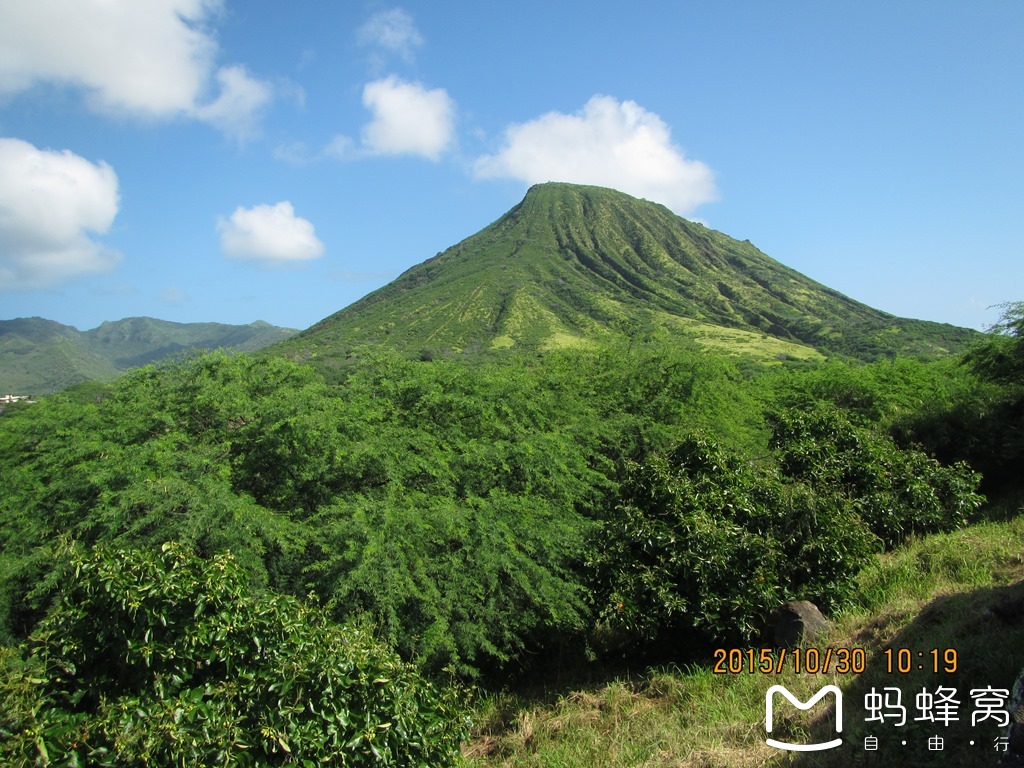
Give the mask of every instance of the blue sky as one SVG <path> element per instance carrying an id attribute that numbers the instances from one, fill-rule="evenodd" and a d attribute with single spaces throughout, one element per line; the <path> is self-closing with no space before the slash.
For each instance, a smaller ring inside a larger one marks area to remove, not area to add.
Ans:
<path id="1" fill-rule="evenodd" d="M 849 296 L 894 314 L 982 328 L 999 318 L 992 304 L 1024 298 L 1024 4 L 1016 0 L 865 2 L 535 2 L 344 2 L 340 0 L 0 0 L 0 319 L 40 315 L 86 330 L 108 319 L 145 315 L 178 321 L 252 322 L 305 328 L 492 222 L 520 200 L 531 183 L 549 180 L 602 184 L 659 202 L 736 238 L 750 240 L 768 255 Z"/>

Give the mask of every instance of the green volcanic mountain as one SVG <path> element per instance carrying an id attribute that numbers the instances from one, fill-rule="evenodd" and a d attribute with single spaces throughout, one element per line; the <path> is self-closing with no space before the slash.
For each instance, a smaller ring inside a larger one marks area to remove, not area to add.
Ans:
<path id="1" fill-rule="evenodd" d="M 295 334 L 295 330 L 276 327 L 261 321 L 246 325 L 230 325 L 214 323 L 178 323 L 137 316 L 104 324 L 85 332 L 44 318 L 22 318 L 0 322 L 0 394 L 48 394 L 84 380 L 111 380 L 121 370 L 146 364 L 176 354 L 183 354 L 202 349 L 227 348 L 243 351 L 257 350 Z"/>
<path id="2" fill-rule="evenodd" d="M 898 353 L 941 354 L 961 348 L 976 332 L 948 325 L 899 318 L 863 305 L 777 262 L 753 246 L 684 219 L 664 207 L 605 188 L 551 183 L 533 186 L 519 205 L 478 233 L 405 272 L 400 277 L 274 349 L 290 357 L 331 360 L 361 345 L 386 344 L 410 354 L 471 354 L 509 348 L 545 348 L 586 344 L 623 334 L 681 335 L 702 343 L 765 359 L 812 358 L 836 354 L 867 359 Z"/>

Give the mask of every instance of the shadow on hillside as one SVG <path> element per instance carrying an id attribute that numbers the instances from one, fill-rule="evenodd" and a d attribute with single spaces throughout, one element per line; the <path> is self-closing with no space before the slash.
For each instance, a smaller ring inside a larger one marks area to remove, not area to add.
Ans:
<path id="1" fill-rule="evenodd" d="M 805 768 L 849 766 L 949 767 L 994 766 L 1000 759 L 996 741 L 1004 732 L 994 719 L 980 714 L 970 691 L 987 688 L 1011 690 L 1024 665 L 1024 580 L 1008 586 L 988 587 L 932 600 L 907 627 L 867 656 L 866 671 L 843 691 L 843 746 L 834 750 L 794 754 L 789 765 Z M 940 687 L 944 695 L 953 690 L 950 723 L 926 721 L 921 706 L 929 701 L 922 691 L 936 696 Z M 836 737 L 834 720 L 827 711 L 810 725 L 810 742 L 824 742 Z M 854 645 L 869 646 L 873 637 L 886 634 L 878 621 L 866 626 L 854 640 Z M 883 708 L 869 712 L 865 697 L 875 693 L 882 695 Z M 897 697 L 907 713 L 904 725 L 897 725 L 898 720 Z M 891 715 L 878 722 L 878 715 Z M 877 749 L 868 749 L 876 739 Z"/>

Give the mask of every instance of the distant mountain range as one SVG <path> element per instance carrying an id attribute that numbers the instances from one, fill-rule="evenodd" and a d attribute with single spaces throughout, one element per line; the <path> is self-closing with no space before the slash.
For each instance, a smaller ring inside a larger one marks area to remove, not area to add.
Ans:
<path id="1" fill-rule="evenodd" d="M 383 344 L 413 355 L 473 355 L 513 348 L 541 350 L 564 346 L 584 346 L 616 337 L 655 336 L 690 339 L 717 348 L 762 359 L 815 359 L 836 355 L 870 360 L 897 354 L 944 354 L 962 349 L 978 332 L 944 324 L 899 318 L 862 304 L 779 263 L 751 245 L 682 218 L 662 206 L 604 188 L 557 183 L 534 185 L 520 204 L 478 233 L 405 272 L 399 278 L 272 349 L 287 356 L 331 363 L 363 345 Z"/>
<path id="2" fill-rule="evenodd" d="M 242 351 L 254 351 L 294 335 L 297 330 L 277 327 L 261 321 L 246 325 L 231 325 L 215 323 L 177 323 L 144 317 L 138 317 L 103 323 L 95 329 L 82 332 L 73 327 L 42 318 L 22 318 L 0 322 L 0 394 L 48 394 L 85 380 L 109 381 L 122 370 L 143 365 L 177 354 L 185 354 L 204 349 L 226 348 Z"/>

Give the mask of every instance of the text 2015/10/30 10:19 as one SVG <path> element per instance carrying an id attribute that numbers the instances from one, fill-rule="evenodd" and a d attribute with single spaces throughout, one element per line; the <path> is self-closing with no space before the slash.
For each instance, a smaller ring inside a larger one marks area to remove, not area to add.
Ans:
<path id="1" fill-rule="evenodd" d="M 715 649 L 713 672 L 717 674 L 779 674 L 788 669 L 798 674 L 804 673 L 813 674 L 832 672 L 839 674 L 860 674 L 865 670 L 867 658 L 865 650 L 861 648 L 819 648 L 787 649 L 752 648 L 744 649 Z M 958 651 L 954 648 L 916 650 L 905 648 L 886 648 L 881 653 L 887 674 L 909 674 L 914 671 L 938 674 L 955 674 L 958 669 Z"/>

